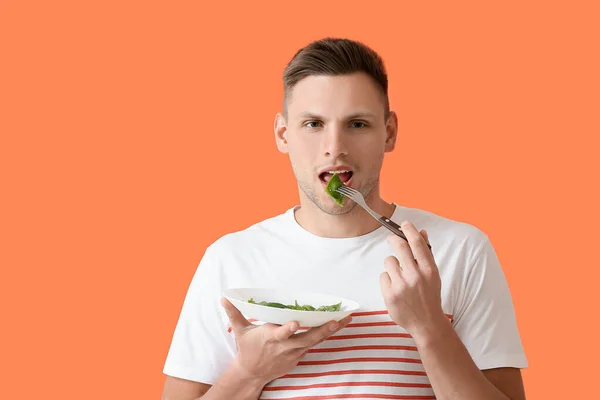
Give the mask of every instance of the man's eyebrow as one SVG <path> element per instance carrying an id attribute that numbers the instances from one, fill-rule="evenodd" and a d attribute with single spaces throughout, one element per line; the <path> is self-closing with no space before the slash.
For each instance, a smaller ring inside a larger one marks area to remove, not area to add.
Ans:
<path id="1" fill-rule="evenodd" d="M 374 113 L 370 112 L 356 112 L 358 113 L 354 113 L 348 116 L 347 119 L 364 118 L 375 118 L 376 116 Z"/>
<path id="2" fill-rule="evenodd" d="M 364 118 L 375 118 L 376 116 L 374 113 L 370 112 L 356 112 L 345 117 L 345 119 L 351 120 L 349 119 Z M 326 118 L 318 114 L 311 112 L 304 112 L 298 115 L 299 118 L 305 118 L 322 120 Z"/>
<path id="3" fill-rule="evenodd" d="M 304 112 L 298 115 L 299 118 L 318 119 L 323 119 L 323 117 L 315 113 L 309 112 Z"/>

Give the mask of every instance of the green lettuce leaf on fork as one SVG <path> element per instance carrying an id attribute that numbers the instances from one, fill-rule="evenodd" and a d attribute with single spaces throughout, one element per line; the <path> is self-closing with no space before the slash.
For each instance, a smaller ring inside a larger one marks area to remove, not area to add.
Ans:
<path id="1" fill-rule="evenodd" d="M 336 172 L 335 172 L 327 183 L 325 190 L 334 200 L 339 206 L 343 206 L 344 196 L 340 193 L 336 192 L 336 189 L 343 185 L 343 183 Z"/>

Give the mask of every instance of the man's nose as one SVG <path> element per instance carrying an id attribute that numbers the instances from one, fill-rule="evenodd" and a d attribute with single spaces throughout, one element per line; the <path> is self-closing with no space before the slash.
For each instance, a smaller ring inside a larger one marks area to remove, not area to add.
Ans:
<path id="1" fill-rule="evenodd" d="M 348 151 L 347 140 L 349 139 L 343 127 L 338 126 L 334 125 L 329 125 L 325 130 L 323 140 L 323 146 L 324 154 L 329 157 L 338 158 L 336 157 L 347 155 Z"/>

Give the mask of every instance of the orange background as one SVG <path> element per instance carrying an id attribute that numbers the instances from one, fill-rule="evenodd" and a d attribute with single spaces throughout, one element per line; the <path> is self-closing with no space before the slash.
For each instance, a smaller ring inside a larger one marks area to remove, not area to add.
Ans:
<path id="1" fill-rule="evenodd" d="M 400 143 L 384 164 L 382 193 L 385 199 L 476 225 L 489 235 L 503 264 L 513 295 L 520 329 L 531 368 L 523 371 L 528 399 L 572 399 L 597 392 L 598 333 L 592 326 L 598 314 L 598 207 L 600 108 L 598 7 L 591 2 L 438 2 L 369 2 L 363 5 L 346 1 L 202 4 L 198 1 L 168 2 L 0 1 L 0 49 L 1 305 L 2 309 L 1 354 L 2 398 L 85 399 L 159 399 L 163 382 L 162 368 L 187 287 L 206 246 L 222 235 L 286 210 L 299 200 L 287 156 L 277 153 L 272 132 L 273 119 L 281 104 L 281 70 L 299 47 L 324 36 L 342 36 L 364 41 L 384 57 L 390 77 L 390 100 L 400 119 Z"/>

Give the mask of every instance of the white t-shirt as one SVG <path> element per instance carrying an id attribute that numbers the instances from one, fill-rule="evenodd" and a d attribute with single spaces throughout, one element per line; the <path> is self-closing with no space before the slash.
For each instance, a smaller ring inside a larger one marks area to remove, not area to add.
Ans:
<path id="1" fill-rule="evenodd" d="M 207 248 L 188 290 L 163 371 L 167 375 L 212 385 L 236 356 L 236 344 L 226 315 L 220 303 L 223 289 L 234 287 L 273 287 L 331 294 L 357 301 L 361 307 L 349 325 L 310 351 L 293 371 L 267 385 L 260 399 L 303 399 L 320 398 L 343 399 L 349 394 L 354 399 L 393 398 L 435 398 L 413 339 L 389 318 L 380 290 L 379 279 L 385 257 L 396 254 L 386 240 L 390 232 L 383 227 L 362 236 L 351 238 L 323 238 L 306 231 L 296 222 L 293 207 L 282 214 L 256 224 L 242 231 L 225 235 Z M 493 247 L 485 234 L 469 224 L 454 221 L 420 210 L 397 205 L 392 217 L 397 224 L 409 219 L 420 230 L 426 228 L 442 281 L 442 308 L 479 369 L 502 367 L 526 368 L 527 363 L 517 327 L 513 305 L 506 280 Z"/>

